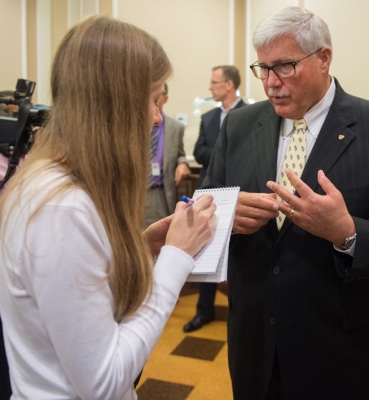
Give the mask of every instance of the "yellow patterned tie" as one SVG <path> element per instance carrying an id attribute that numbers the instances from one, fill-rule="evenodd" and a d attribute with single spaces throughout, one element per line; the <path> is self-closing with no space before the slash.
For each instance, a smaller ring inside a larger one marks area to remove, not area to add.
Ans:
<path id="1" fill-rule="evenodd" d="M 300 119 L 295 121 L 294 122 L 295 131 L 292 136 L 292 140 L 287 150 L 283 161 L 278 183 L 290 192 L 294 193 L 295 189 L 289 181 L 285 172 L 286 168 L 288 168 L 294 171 L 296 175 L 300 178 L 302 174 L 306 161 L 306 132 L 307 127 L 306 123 L 304 119 Z M 280 212 L 277 221 L 277 225 L 279 230 L 280 230 L 285 219 L 285 215 Z M 279 201 L 281 199 L 278 197 Z"/>

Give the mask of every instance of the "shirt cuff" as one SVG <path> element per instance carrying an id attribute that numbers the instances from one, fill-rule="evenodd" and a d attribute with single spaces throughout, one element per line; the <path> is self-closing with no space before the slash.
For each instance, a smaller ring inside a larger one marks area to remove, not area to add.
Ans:
<path id="1" fill-rule="evenodd" d="M 195 262 L 193 258 L 185 252 L 173 246 L 165 245 L 162 248 L 154 267 L 154 277 L 155 281 L 160 283 L 164 287 L 175 295 L 178 296 L 189 274 L 192 270 L 195 264 Z"/>
<path id="2" fill-rule="evenodd" d="M 354 257 L 355 248 L 356 244 L 356 237 L 355 240 L 350 249 L 345 249 L 339 246 L 333 245 L 335 250 L 341 253 L 349 255 L 352 257 Z"/>

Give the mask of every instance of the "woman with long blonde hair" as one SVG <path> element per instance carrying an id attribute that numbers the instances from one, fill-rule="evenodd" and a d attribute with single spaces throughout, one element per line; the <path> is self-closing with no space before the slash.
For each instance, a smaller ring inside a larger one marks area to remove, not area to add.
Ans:
<path id="1" fill-rule="evenodd" d="M 149 135 L 152 125 L 162 122 L 156 103 L 171 72 L 170 62 L 158 42 L 144 31 L 129 24 L 106 17 L 90 17 L 71 28 L 61 42 L 53 63 L 51 82 L 53 104 L 50 120 L 27 160 L 19 170 L 0 201 L 0 307 L 14 399 L 136 399 L 133 383 L 143 367 L 176 303 L 180 290 L 193 266 L 193 257 L 211 237 L 215 206 L 210 195 L 203 196 L 191 207 L 179 202 L 174 215 L 152 225 L 142 234 L 143 207 L 148 181 Z M 152 261 L 153 255 L 159 255 L 154 267 Z"/>

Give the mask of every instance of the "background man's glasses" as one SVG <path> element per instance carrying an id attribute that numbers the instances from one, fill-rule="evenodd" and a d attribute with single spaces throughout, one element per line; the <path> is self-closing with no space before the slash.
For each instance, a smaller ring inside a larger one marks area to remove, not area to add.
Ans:
<path id="1" fill-rule="evenodd" d="M 271 69 L 278 78 L 286 78 L 294 76 L 296 72 L 296 65 L 300 62 L 318 52 L 323 48 L 321 48 L 301 59 L 296 61 L 292 62 L 283 63 L 272 66 L 262 65 L 257 64 L 257 61 L 253 64 L 250 67 L 255 77 L 259 79 L 264 80 L 269 77 L 269 72 Z"/>
<path id="2" fill-rule="evenodd" d="M 227 81 L 210 81 L 210 86 L 214 86 L 220 83 L 225 82 Z"/>

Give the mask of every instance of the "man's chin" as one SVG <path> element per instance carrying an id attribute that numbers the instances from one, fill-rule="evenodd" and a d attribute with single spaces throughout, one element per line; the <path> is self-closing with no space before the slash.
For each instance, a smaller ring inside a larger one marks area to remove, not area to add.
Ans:
<path id="1" fill-rule="evenodd" d="M 294 110 L 292 110 L 287 106 L 277 105 L 273 103 L 273 106 L 277 115 L 283 118 L 287 119 L 291 119 L 293 120 L 301 118 L 302 117 L 296 117 L 295 114 Z"/>

